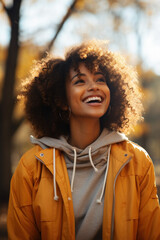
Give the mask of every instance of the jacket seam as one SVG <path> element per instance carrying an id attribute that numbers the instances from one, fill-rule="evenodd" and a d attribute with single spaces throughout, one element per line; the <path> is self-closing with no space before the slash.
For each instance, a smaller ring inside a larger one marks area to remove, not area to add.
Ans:
<path id="1" fill-rule="evenodd" d="M 115 204 L 115 187 L 117 180 L 117 179 L 120 174 L 120 173 L 125 166 L 131 161 L 132 157 L 130 157 L 121 167 L 116 175 L 114 182 L 113 191 L 113 198 L 112 211 L 111 226 L 111 238 L 109 239 L 113 240 L 114 225 L 114 218 Z"/>
<path id="2" fill-rule="evenodd" d="M 140 182 L 140 186 L 141 184 L 149 171 L 150 170 L 152 165 L 150 164 L 152 163 L 149 163 L 149 167 L 147 168 L 146 166 L 145 170 L 146 170 L 144 175 L 141 176 L 142 178 Z"/>

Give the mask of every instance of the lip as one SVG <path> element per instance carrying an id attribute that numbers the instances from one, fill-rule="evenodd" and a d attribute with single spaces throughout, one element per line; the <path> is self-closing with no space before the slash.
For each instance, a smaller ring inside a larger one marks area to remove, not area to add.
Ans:
<path id="1" fill-rule="evenodd" d="M 101 98 L 102 102 L 104 99 L 105 98 L 100 95 L 88 95 L 90 96 L 86 96 L 82 101 L 84 102 L 89 98 Z"/>
<path id="2" fill-rule="evenodd" d="M 104 99 L 105 98 L 100 95 L 90 95 L 86 97 L 82 100 L 85 104 L 86 104 L 90 106 L 99 106 L 103 103 Z M 101 98 L 101 102 L 87 102 L 85 101 L 89 98 Z"/>

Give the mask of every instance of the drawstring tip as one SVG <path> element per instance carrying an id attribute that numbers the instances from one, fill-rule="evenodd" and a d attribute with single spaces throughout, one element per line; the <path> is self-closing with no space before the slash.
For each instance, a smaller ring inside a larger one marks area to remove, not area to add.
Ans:
<path id="1" fill-rule="evenodd" d="M 96 203 L 97 202 L 99 204 L 101 204 L 101 202 L 102 204 L 101 199 L 97 199 Z"/>
<path id="2" fill-rule="evenodd" d="M 97 168 L 93 169 L 96 171 L 94 172 L 98 172 L 98 169 Z"/>
<path id="3" fill-rule="evenodd" d="M 59 197 L 57 196 L 55 196 L 54 199 L 56 201 L 58 201 Z"/>

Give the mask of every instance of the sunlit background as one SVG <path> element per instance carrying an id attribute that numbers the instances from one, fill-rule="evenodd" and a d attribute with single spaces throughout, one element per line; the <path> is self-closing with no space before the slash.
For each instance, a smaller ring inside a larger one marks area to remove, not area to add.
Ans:
<path id="1" fill-rule="evenodd" d="M 137 68 L 144 95 L 144 103 L 145 109 L 144 122 L 136 126 L 133 134 L 129 137 L 145 148 L 149 153 L 154 163 L 158 187 L 160 184 L 159 178 L 160 172 L 160 96 L 159 92 L 160 86 L 160 11 L 160 0 L 154 0 L 95 0 L 17 0 L 13 1 L 9 0 L 0 1 L 0 105 L 0 150 L 1 154 L 0 165 L 0 202 L 6 205 L 8 200 L 9 184 L 10 178 L 16 167 L 20 158 L 25 151 L 30 148 L 29 137 L 32 131 L 24 119 L 23 114 L 23 105 L 16 101 L 17 92 L 23 78 L 25 78 L 32 64 L 34 59 L 40 59 L 44 54 L 47 51 L 56 56 L 63 56 L 66 49 L 73 45 L 81 42 L 84 40 L 96 38 L 109 40 L 109 48 L 113 51 L 118 51 L 125 55 L 128 62 Z M 4 209 L 0 209 L 0 238 L 6 239 L 6 213 Z"/>

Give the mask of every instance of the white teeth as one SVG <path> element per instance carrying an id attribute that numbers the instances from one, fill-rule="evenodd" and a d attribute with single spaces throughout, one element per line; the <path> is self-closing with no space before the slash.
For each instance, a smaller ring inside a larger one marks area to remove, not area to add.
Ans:
<path id="1" fill-rule="evenodd" d="M 101 102 L 102 100 L 102 98 L 97 96 L 95 97 L 89 97 L 83 102 L 88 103 L 92 101 L 96 101 Z"/>

